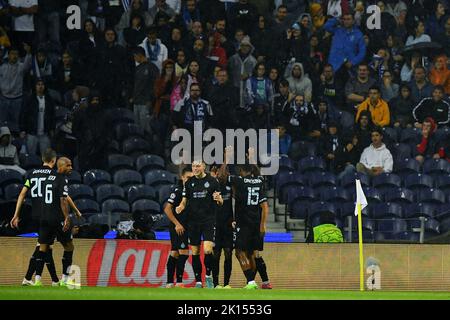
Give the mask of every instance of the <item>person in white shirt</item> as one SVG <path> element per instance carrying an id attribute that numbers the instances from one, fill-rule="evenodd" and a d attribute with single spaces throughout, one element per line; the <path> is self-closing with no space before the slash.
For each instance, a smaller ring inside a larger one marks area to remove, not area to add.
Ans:
<path id="1" fill-rule="evenodd" d="M 38 0 L 9 0 L 9 9 L 12 16 L 13 38 L 16 42 L 16 46 L 21 46 L 24 42 L 31 45 L 33 43 L 35 30 L 34 23 L 34 17 L 38 11 Z"/>
<path id="2" fill-rule="evenodd" d="M 379 175 L 383 173 L 388 173 L 392 172 L 393 168 L 393 158 L 391 153 L 384 143 L 382 142 L 383 136 L 381 129 L 375 128 L 371 132 L 372 143 L 369 147 L 365 148 L 362 154 L 359 162 L 356 167 L 357 171 L 363 173 L 367 174 L 371 176 L 375 176 Z"/>
<path id="3" fill-rule="evenodd" d="M 139 46 L 145 50 L 146 56 L 149 61 L 157 66 L 161 73 L 163 61 L 167 60 L 168 56 L 168 50 L 166 46 L 162 43 L 160 39 L 157 38 L 157 31 L 155 27 L 150 27 L 147 33 L 147 37 L 144 40 Z"/>
<path id="4" fill-rule="evenodd" d="M 431 42 L 431 39 L 429 35 L 425 34 L 425 25 L 423 21 L 418 21 L 415 23 L 414 30 L 414 34 L 408 37 L 405 45 L 407 46 L 416 44 L 424 42 Z"/>

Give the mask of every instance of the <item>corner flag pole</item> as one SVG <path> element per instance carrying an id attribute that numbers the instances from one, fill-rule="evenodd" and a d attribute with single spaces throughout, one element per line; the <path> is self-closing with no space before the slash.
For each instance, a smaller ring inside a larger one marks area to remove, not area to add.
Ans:
<path id="1" fill-rule="evenodd" d="M 364 267 L 363 246 L 362 225 L 362 212 L 361 203 L 357 203 L 358 219 L 358 224 L 359 244 L 359 254 L 360 274 L 360 291 L 364 291 Z"/>

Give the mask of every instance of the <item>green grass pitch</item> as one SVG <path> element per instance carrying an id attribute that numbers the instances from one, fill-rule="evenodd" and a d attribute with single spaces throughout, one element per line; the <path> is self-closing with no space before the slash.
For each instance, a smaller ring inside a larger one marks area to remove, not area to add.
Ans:
<path id="1" fill-rule="evenodd" d="M 222 290 L 212 289 L 184 289 L 174 288 L 170 289 L 156 288 L 137 288 L 129 287 L 125 288 L 111 287 L 85 287 L 71 290 L 67 288 L 51 287 L 42 287 L 38 288 L 32 287 L 4 286 L 0 286 L 0 300 L 281 300 L 400 300 L 450 300 L 450 292 L 390 292 L 384 291 L 368 292 L 346 291 L 317 291 L 295 290 L 255 290 L 233 289 Z"/>

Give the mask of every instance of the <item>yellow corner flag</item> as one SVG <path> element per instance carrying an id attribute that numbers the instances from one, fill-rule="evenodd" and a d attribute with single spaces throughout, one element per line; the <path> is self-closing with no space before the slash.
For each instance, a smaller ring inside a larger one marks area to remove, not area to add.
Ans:
<path id="1" fill-rule="evenodd" d="M 362 224 L 362 211 L 368 204 L 365 195 L 361 186 L 360 180 L 356 179 L 356 198 L 355 215 L 358 216 L 358 224 L 359 246 L 359 251 L 360 273 L 360 291 L 364 291 L 364 268 L 363 247 Z"/>

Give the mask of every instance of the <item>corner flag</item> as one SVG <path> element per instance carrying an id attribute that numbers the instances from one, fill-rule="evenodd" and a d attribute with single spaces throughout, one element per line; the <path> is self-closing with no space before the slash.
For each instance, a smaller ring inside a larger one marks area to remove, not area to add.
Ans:
<path id="1" fill-rule="evenodd" d="M 356 179 L 356 199 L 355 214 L 358 218 L 358 224 L 359 246 L 359 250 L 360 272 L 360 291 L 364 291 L 364 268 L 363 247 L 362 224 L 362 210 L 368 205 L 367 200 L 361 186 L 360 180 Z"/>

